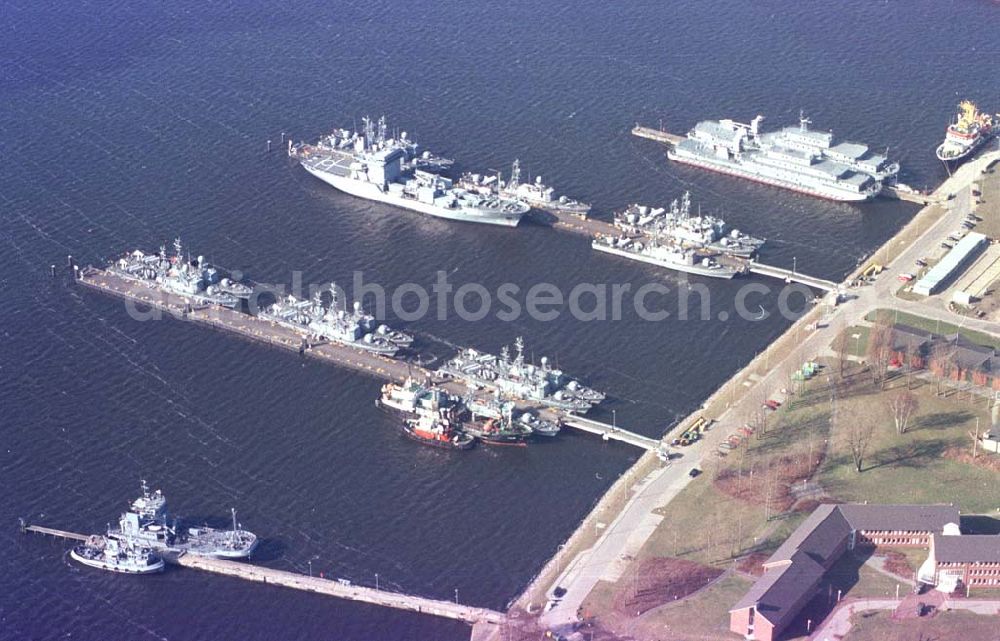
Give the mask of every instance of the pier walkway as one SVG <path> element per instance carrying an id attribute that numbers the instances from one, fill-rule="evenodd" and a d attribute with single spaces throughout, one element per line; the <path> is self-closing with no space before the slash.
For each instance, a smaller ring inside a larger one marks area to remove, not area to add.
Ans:
<path id="1" fill-rule="evenodd" d="M 615 426 L 574 415 L 562 417 L 563 425 L 601 436 L 602 439 L 619 441 L 650 451 L 657 451 L 661 449 L 661 441 L 625 430 Z"/>
<path id="2" fill-rule="evenodd" d="M 673 134 L 663 130 L 637 125 L 631 131 L 632 135 L 652 140 L 669 145 L 675 145 L 685 139 L 685 136 Z"/>
<path id="3" fill-rule="evenodd" d="M 22 521 L 22 532 L 39 534 L 78 541 L 85 541 L 89 538 L 87 535 L 36 525 L 24 525 Z"/>
<path id="4" fill-rule="evenodd" d="M 829 292 L 836 291 L 840 288 L 839 284 L 832 281 L 806 275 L 800 272 L 778 267 L 768 265 L 754 261 L 750 261 L 747 265 L 750 272 L 756 274 L 768 276 L 784 280 L 787 282 L 795 282 L 800 283 L 812 288 L 823 290 Z"/>
<path id="5" fill-rule="evenodd" d="M 253 565 L 245 562 L 223 560 L 187 554 L 183 554 L 172 561 L 181 566 L 257 582 L 323 594 L 339 598 L 462 621 L 471 624 L 484 623 L 501 624 L 505 617 L 501 612 L 447 601 L 443 601 L 356 585 L 344 580 L 335 580 Z"/>

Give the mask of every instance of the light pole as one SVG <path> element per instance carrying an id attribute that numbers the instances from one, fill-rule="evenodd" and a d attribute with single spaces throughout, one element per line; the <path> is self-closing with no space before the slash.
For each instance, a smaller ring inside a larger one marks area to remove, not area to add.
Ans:
<path id="1" fill-rule="evenodd" d="M 613 431 L 617 431 L 616 418 L 616 410 L 614 409 L 612 410 L 613 424 Z"/>
<path id="2" fill-rule="evenodd" d="M 792 269 L 793 274 L 797 273 L 797 258 L 793 256 L 793 271 Z"/>
<path id="3" fill-rule="evenodd" d="M 312 571 L 312 560 L 310 560 L 308 561 L 309 571 L 309 575 L 311 578 L 313 574 Z"/>
<path id="4" fill-rule="evenodd" d="M 375 588 L 377 592 L 379 589 L 379 577 L 378 573 L 375 573 Z"/>
<path id="5" fill-rule="evenodd" d="M 458 604 L 458 590 L 459 589 L 455 588 L 454 593 L 454 597 L 456 605 Z"/>

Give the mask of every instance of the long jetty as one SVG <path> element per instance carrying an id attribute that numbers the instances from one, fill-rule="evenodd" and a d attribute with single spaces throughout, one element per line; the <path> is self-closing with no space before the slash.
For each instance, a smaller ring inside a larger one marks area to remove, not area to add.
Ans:
<path id="1" fill-rule="evenodd" d="M 506 616 L 498 611 L 447 601 L 437 600 L 408 594 L 356 585 L 343 579 L 334 580 L 240 562 L 182 553 L 164 555 L 164 559 L 179 566 L 247 580 L 328 595 L 333 597 L 462 621 L 473 625 L 482 624 L 500 625 Z M 77 541 L 85 541 L 90 537 L 79 533 L 37 525 L 27 525 L 21 522 L 21 532 L 39 534 Z"/>
<path id="2" fill-rule="evenodd" d="M 182 554 L 172 561 L 180 566 L 252 581 L 323 594 L 339 598 L 462 621 L 471 624 L 484 623 L 501 624 L 505 617 L 501 612 L 448 601 L 436 600 L 413 595 L 356 585 L 344 580 L 335 580 L 265 567 L 242 562 L 218 559 L 188 554 Z"/>

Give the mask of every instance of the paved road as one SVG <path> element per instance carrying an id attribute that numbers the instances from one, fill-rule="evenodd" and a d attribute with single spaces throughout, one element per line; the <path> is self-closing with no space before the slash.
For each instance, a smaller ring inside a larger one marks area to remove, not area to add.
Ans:
<path id="1" fill-rule="evenodd" d="M 863 599 L 841 605 L 817 627 L 813 634 L 809 637 L 810 641 L 837 641 L 846 635 L 851 629 L 851 616 L 859 612 L 873 610 L 894 610 L 903 599 Z M 947 599 L 941 610 L 955 610 L 960 609 L 983 615 L 1000 615 L 1000 600 L 971 600 L 963 599 L 957 600 Z"/>

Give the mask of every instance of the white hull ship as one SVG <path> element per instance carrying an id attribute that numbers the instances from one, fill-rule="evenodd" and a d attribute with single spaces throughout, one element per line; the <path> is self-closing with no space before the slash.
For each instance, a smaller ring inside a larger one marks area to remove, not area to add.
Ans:
<path id="1" fill-rule="evenodd" d="M 801 116 L 799 127 L 786 127 L 778 132 L 763 133 L 758 129 L 763 117 L 758 115 L 747 125 L 729 119 L 701 121 L 667 155 L 671 160 L 830 200 L 852 202 L 872 199 L 880 193 L 884 182 L 894 179 L 899 169 L 898 163 L 889 162 L 885 156 L 872 153 L 866 145 L 847 142 L 834 144 L 832 133 L 808 130 L 809 120 Z"/>
<path id="2" fill-rule="evenodd" d="M 653 240 L 641 240 L 610 236 L 597 238 L 591 244 L 595 250 L 681 272 L 714 278 L 731 279 L 742 272 L 738 269 L 721 264 L 712 257 L 698 255 L 695 250 L 672 245 L 662 245 Z"/>
<path id="3" fill-rule="evenodd" d="M 120 537 L 95 535 L 88 537 L 86 542 L 75 546 L 70 552 L 70 557 L 76 561 L 89 567 L 126 574 L 150 574 L 163 571 L 165 564 L 164 560 L 148 548 L 138 546 L 126 539 Z"/>
<path id="4" fill-rule="evenodd" d="M 300 163 L 309 173 L 337 189 L 350 195 L 449 220 L 514 227 L 531 208 L 517 200 L 468 192 L 453 185 L 451 179 L 409 165 L 407 149 L 385 137 L 384 121 L 380 121 L 377 134 L 371 119 L 365 119 L 365 131 L 363 135 L 337 136 L 335 131 L 332 142 L 327 138 L 326 144 L 294 146 L 289 140 L 288 154 Z"/>

